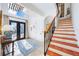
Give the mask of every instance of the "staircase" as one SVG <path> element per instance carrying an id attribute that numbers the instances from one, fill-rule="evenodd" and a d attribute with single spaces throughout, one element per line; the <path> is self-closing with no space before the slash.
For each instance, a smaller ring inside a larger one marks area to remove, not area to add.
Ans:
<path id="1" fill-rule="evenodd" d="M 63 19 L 59 21 L 58 27 L 56 28 L 50 43 L 47 51 L 46 56 L 79 56 L 79 47 L 77 45 L 77 40 L 75 38 L 76 35 L 75 35 L 72 24 L 72 20 L 69 18 L 65 19 Z"/>

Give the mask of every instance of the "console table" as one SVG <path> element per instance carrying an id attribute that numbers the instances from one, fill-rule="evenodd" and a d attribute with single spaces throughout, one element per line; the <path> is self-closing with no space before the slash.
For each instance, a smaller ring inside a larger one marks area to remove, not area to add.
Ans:
<path id="1" fill-rule="evenodd" d="M 14 41 L 10 40 L 6 40 L 2 42 L 2 55 L 5 56 L 11 53 L 12 53 L 13 56 L 14 54 Z M 12 44 L 11 48 L 12 46 L 12 52 L 9 52 L 8 50 L 8 46 L 11 45 Z M 5 48 L 8 52 L 6 55 L 5 50 Z"/>

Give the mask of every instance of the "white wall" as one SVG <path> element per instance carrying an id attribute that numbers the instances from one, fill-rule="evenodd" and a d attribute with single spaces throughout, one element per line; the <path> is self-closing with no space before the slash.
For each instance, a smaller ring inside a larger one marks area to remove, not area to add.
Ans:
<path id="1" fill-rule="evenodd" d="M 45 19 L 44 19 L 44 27 L 45 27 L 53 21 L 54 17 L 57 15 L 58 11 L 57 10 L 56 4 L 54 3 L 50 6 L 50 9 L 48 9 L 48 11 L 50 11 L 50 13 L 48 13 L 45 15 Z M 57 25 L 57 19 L 56 19 L 56 25 Z M 44 9 L 47 10 L 47 9 Z M 51 7 L 52 6 L 52 7 Z M 50 10 L 51 9 L 51 10 Z"/>
<path id="2" fill-rule="evenodd" d="M 39 8 L 37 9 L 39 9 L 45 13 L 45 15 L 43 16 L 38 13 L 28 9 L 26 10 L 29 10 L 28 14 L 29 12 L 29 17 L 30 17 L 28 21 L 29 33 L 29 37 L 33 39 L 39 40 L 40 41 L 44 41 L 44 25 L 45 25 L 52 22 L 53 18 L 55 17 L 57 13 L 57 9 L 56 4 L 52 3 L 50 4 L 46 3 L 48 4 L 33 4 L 37 7 Z M 44 18 L 48 17 L 49 15 L 49 17 L 47 20 Z M 38 11 L 38 12 L 39 12 L 40 11 Z M 45 24 L 45 22 L 46 22 L 46 23 Z"/>
<path id="3" fill-rule="evenodd" d="M 56 3 L 35 3 L 34 5 L 43 12 L 45 16 L 50 16 L 54 17 L 56 15 L 57 11 Z"/>
<path id="4" fill-rule="evenodd" d="M 71 5 L 72 17 L 73 24 L 76 35 L 76 39 L 78 40 L 78 46 L 79 44 L 79 4 L 78 3 L 74 3 L 72 4 Z"/>
<path id="5" fill-rule="evenodd" d="M 3 14 L 8 14 L 8 3 L 2 3 L 1 6 L 1 8 L 3 12 Z"/>
<path id="6" fill-rule="evenodd" d="M 38 14 L 34 12 L 29 10 L 29 15 L 30 13 L 29 17 L 30 17 L 28 21 L 28 25 L 29 31 L 28 29 L 29 33 L 29 37 L 36 40 L 40 41 L 44 41 L 44 31 L 43 33 L 44 29 L 44 21 L 43 17 Z"/>
<path id="7" fill-rule="evenodd" d="M 67 13 L 67 8 L 70 8 L 70 3 L 65 3 L 65 7 L 64 12 L 65 12 L 64 14 L 66 17 Z"/>
<path id="8" fill-rule="evenodd" d="M 0 11 L 1 9 L 1 2 L 0 4 Z"/>

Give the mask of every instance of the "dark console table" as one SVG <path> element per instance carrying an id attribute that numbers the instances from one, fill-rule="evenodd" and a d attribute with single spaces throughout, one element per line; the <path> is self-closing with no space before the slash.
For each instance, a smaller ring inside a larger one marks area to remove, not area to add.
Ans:
<path id="1" fill-rule="evenodd" d="M 11 53 L 12 53 L 13 56 L 14 54 L 14 41 L 10 40 L 6 40 L 2 42 L 2 55 L 5 56 Z M 12 51 L 10 53 L 8 50 L 9 45 L 11 45 L 12 44 L 11 48 L 12 46 Z M 5 50 L 5 48 L 8 52 L 6 55 Z"/>

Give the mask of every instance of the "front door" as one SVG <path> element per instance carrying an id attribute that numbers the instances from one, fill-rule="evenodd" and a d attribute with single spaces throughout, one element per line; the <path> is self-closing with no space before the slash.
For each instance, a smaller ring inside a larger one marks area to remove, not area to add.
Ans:
<path id="1" fill-rule="evenodd" d="M 10 25 L 12 25 L 15 31 L 16 32 L 12 35 L 14 39 L 20 40 L 18 39 L 24 39 L 25 37 L 25 23 L 23 22 L 14 21 L 10 20 Z"/>

